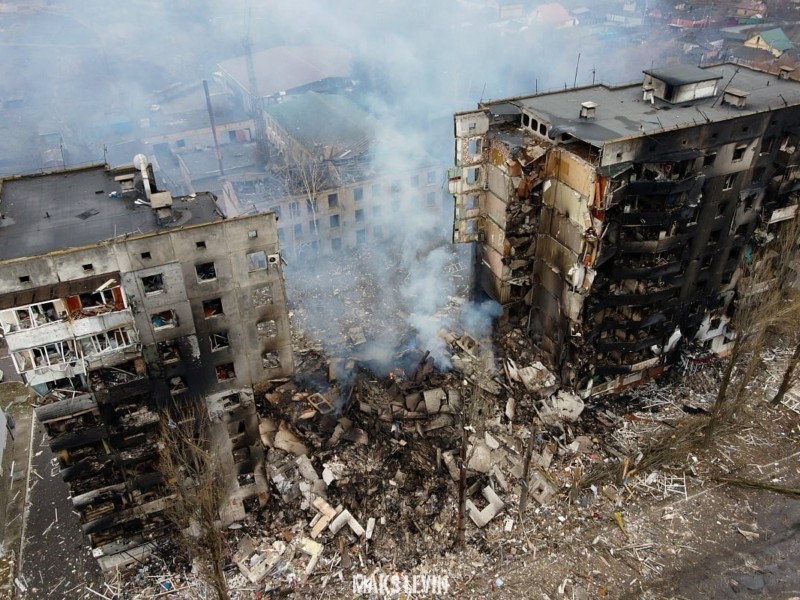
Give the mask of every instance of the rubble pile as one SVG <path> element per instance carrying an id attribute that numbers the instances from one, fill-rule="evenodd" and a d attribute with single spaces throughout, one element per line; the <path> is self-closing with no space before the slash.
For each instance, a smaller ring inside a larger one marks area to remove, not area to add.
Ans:
<path id="1" fill-rule="evenodd" d="M 632 389 L 624 398 L 584 400 L 554 386 L 554 376 L 536 360 L 524 366 L 506 357 L 493 373 L 477 366 L 486 364 L 483 345 L 460 332 L 443 331 L 456 363 L 468 367 L 443 373 L 426 367 L 431 359 L 423 352 L 406 353 L 387 377 L 375 376 L 366 364 L 351 356 L 330 361 L 310 350 L 303 359 L 307 370 L 294 380 L 270 383 L 258 396 L 262 441 L 267 450 L 266 469 L 272 492 L 266 507 L 256 509 L 225 531 L 230 550 L 226 577 L 233 599 L 325 589 L 332 595 L 350 593 L 352 578 L 378 574 L 446 573 L 452 589 L 470 585 L 479 576 L 490 590 L 504 585 L 504 579 L 489 575 L 501 565 L 520 557 L 558 552 L 590 534 L 594 541 L 573 551 L 586 556 L 606 552 L 638 565 L 641 574 L 660 572 L 655 531 L 643 522 L 628 518 L 626 508 L 639 497 L 681 500 L 693 481 L 702 483 L 703 473 L 689 464 L 669 465 L 652 472 L 636 472 L 642 449 L 655 434 L 712 408 L 719 368 L 687 362 L 692 375 Z M 152 566 L 135 587 L 142 598 L 171 586 L 171 597 L 196 597 L 200 583 L 194 575 L 168 576 Z M 623 465 L 631 475 L 585 487 L 580 484 L 585 474 L 602 465 Z M 459 490 L 464 452 L 465 547 L 459 547 Z M 523 513 L 519 509 L 525 489 L 529 500 Z"/>

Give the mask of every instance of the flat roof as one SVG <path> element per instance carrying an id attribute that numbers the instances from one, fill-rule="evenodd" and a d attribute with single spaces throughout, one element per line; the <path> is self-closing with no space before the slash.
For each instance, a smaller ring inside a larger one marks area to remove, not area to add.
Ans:
<path id="1" fill-rule="evenodd" d="M 369 114 L 346 97 L 338 94 L 324 94 L 309 92 L 304 94 L 289 97 L 281 102 L 268 105 L 263 109 L 285 130 L 286 134 L 310 151 L 317 145 L 362 145 L 365 149 L 375 124 Z"/>
<path id="2" fill-rule="evenodd" d="M 112 192 L 121 192 L 120 183 L 114 179 L 121 171 L 110 169 L 101 164 L 79 169 L 53 172 L 46 174 L 4 179 L 0 193 L 0 260 L 7 260 L 44 254 L 58 250 L 92 245 L 128 234 L 144 234 L 177 227 L 221 220 L 212 194 L 200 193 L 195 197 L 178 197 L 173 200 L 173 210 L 178 220 L 166 228 L 158 225 L 154 211 L 148 206 L 135 204 L 135 200 L 143 196 L 129 193 L 119 198 L 109 197 Z"/>
<path id="3" fill-rule="evenodd" d="M 252 57 L 259 95 L 263 97 L 269 97 L 330 78 L 347 78 L 351 77 L 352 53 L 342 48 L 331 45 L 300 45 L 296 46 L 280 46 L 257 52 L 253 52 Z M 242 56 L 219 63 L 219 67 L 245 90 L 250 89 L 245 56 Z"/>
<path id="4" fill-rule="evenodd" d="M 656 99 L 654 104 L 643 101 L 642 83 L 618 86 L 596 85 L 528 96 L 484 102 L 479 107 L 492 111 L 495 105 L 502 105 L 505 113 L 509 104 L 515 105 L 520 112 L 524 110 L 551 125 L 551 135 L 566 133 L 597 147 L 618 139 L 642 136 L 683 126 L 693 126 L 708 121 L 718 122 L 747 115 L 800 104 L 800 82 L 789 79 L 780 79 L 776 75 L 727 63 L 699 69 L 708 74 L 707 79 L 720 76 L 719 91 L 716 96 L 675 104 Z M 721 102 L 721 90 L 732 82 L 739 91 L 749 93 L 745 108 L 736 108 Z M 596 116 L 590 119 L 580 118 L 581 104 L 588 101 L 597 103 Z"/>

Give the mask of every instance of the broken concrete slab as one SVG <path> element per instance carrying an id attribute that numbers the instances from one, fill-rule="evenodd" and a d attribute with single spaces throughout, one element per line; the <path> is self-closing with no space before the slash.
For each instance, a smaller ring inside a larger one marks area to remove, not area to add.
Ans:
<path id="1" fill-rule="evenodd" d="M 286 545 L 280 541 L 275 541 L 271 547 L 263 548 L 259 547 L 252 539 L 249 535 L 245 535 L 240 541 L 234 556 L 234 560 L 243 575 L 252 583 L 258 583 L 265 577 L 268 572 L 280 559 L 286 549 Z"/>
<path id="2" fill-rule="evenodd" d="M 347 335 L 351 342 L 355 346 L 363 344 L 367 341 L 362 328 L 360 327 L 352 327 L 348 329 Z"/>
<path id="3" fill-rule="evenodd" d="M 307 455 L 309 452 L 308 448 L 300 441 L 301 440 L 284 426 L 282 425 L 279 430 L 275 433 L 273 444 L 274 447 L 295 455 Z"/>
<path id="4" fill-rule="evenodd" d="M 430 414 L 438 413 L 442 406 L 445 402 L 447 397 L 443 389 L 439 388 L 435 388 L 435 389 L 424 391 L 423 396 L 427 412 Z"/>
<path id="5" fill-rule="evenodd" d="M 406 396 L 405 399 L 405 406 L 408 411 L 416 412 L 420 403 L 422 402 L 422 396 L 418 393 L 414 393 Z"/>
<path id="6" fill-rule="evenodd" d="M 307 455 L 304 454 L 297 457 L 295 461 L 301 476 L 302 476 L 307 480 L 311 482 L 316 481 L 319 477 Z"/>
<path id="7" fill-rule="evenodd" d="M 454 424 L 454 419 L 453 415 L 440 413 L 428 421 L 424 429 L 425 432 L 429 432 L 448 427 L 452 427 Z"/>
<path id="8" fill-rule="evenodd" d="M 266 418 L 259 421 L 259 432 L 263 446 L 270 448 L 273 447 L 274 440 L 278 429 L 277 424 L 272 419 Z"/>
<path id="9" fill-rule="evenodd" d="M 489 504 L 484 509 L 479 511 L 473 502 L 469 499 L 465 502 L 468 515 L 479 528 L 483 528 L 503 509 L 505 505 L 490 486 L 485 486 L 481 492 Z"/>
<path id="10" fill-rule="evenodd" d="M 450 476 L 453 481 L 459 481 L 460 477 L 460 472 L 459 468 L 456 464 L 456 462 L 452 452 L 447 452 L 442 454 L 442 459 L 447 469 Z"/>
<path id="11" fill-rule="evenodd" d="M 330 414 L 336 411 L 335 407 L 328 398 L 319 393 L 311 394 L 307 399 L 308 401 L 321 415 Z"/>
<path id="12" fill-rule="evenodd" d="M 365 536 L 367 540 L 371 539 L 373 535 L 376 523 L 376 519 L 374 517 L 370 517 L 367 522 L 366 534 Z"/>
<path id="13" fill-rule="evenodd" d="M 547 476 L 538 471 L 534 471 L 530 476 L 528 485 L 529 487 L 530 494 L 539 504 L 544 505 L 557 493 L 557 489 L 551 482 Z"/>
<path id="14" fill-rule="evenodd" d="M 345 509 L 330 523 L 329 530 L 334 534 L 338 533 L 345 525 L 348 525 L 355 534 L 359 537 L 364 535 L 365 531 L 361 525 L 356 520 L 349 511 Z"/>
<path id="15" fill-rule="evenodd" d="M 492 459 L 492 450 L 482 441 L 474 444 L 467 449 L 467 467 L 472 470 L 481 473 L 488 473 L 494 463 Z"/>
<path id="16" fill-rule="evenodd" d="M 544 423 L 550 425 L 556 425 L 562 422 L 573 422 L 578 419 L 585 406 L 583 400 L 576 395 L 563 389 L 543 401 L 543 407 L 540 413 Z"/>

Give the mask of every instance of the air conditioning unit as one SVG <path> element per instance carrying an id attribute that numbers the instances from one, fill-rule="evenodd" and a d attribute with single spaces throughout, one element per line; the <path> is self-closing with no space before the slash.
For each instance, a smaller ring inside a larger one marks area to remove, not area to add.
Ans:
<path id="1" fill-rule="evenodd" d="M 268 263 L 272 265 L 276 265 L 280 263 L 280 255 L 278 254 L 272 254 L 268 255 Z"/>

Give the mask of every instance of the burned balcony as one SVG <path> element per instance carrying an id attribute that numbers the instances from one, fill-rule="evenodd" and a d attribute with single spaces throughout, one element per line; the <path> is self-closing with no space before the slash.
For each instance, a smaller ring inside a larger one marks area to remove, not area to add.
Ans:
<path id="1" fill-rule="evenodd" d="M 692 234 L 687 232 L 670 235 L 666 232 L 656 232 L 656 239 L 639 239 L 637 233 L 641 234 L 641 231 L 626 233 L 623 227 L 623 231 L 618 244 L 619 249 L 623 252 L 637 252 L 658 253 L 665 252 L 683 246 L 687 240 L 691 239 Z"/>
<path id="2" fill-rule="evenodd" d="M 674 330 L 674 325 L 662 311 L 649 314 L 641 310 L 632 309 L 628 307 L 619 307 L 615 309 L 606 309 L 596 314 L 595 325 L 586 337 L 593 338 L 605 331 L 618 329 L 635 332 L 649 327 L 653 332 L 670 331 Z"/>
<path id="3" fill-rule="evenodd" d="M 158 454 L 158 439 L 153 436 L 149 436 L 145 434 L 138 434 L 125 437 L 118 444 L 120 448 L 119 455 L 123 465 L 128 465 L 154 459 Z"/>
<path id="4" fill-rule="evenodd" d="M 145 376 L 143 370 L 139 365 L 139 358 L 115 367 L 104 368 L 93 371 L 90 374 L 91 386 L 94 391 L 120 387 L 135 381 L 143 379 Z"/>
<path id="5" fill-rule="evenodd" d="M 664 260 L 662 263 L 650 266 L 633 263 L 636 266 L 627 266 L 615 263 L 607 275 L 609 279 L 616 280 L 633 279 L 653 281 L 671 277 L 680 273 L 683 268 L 681 261 L 677 260 L 668 261 Z"/>
<path id="6" fill-rule="evenodd" d="M 160 418 L 159 414 L 144 407 L 139 408 L 131 411 L 125 410 L 123 414 L 118 417 L 117 430 L 123 430 L 134 431 L 140 429 L 151 427 L 159 423 Z"/>
<path id="7" fill-rule="evenodd" d="M 697 210 L 696 206 L 690 205 L 680 205 L 669 210 L 665 207 L 661 210 L 642 210 L 635 212 L 618 212 L 613 215 L 613 219 L 623 226 L 631 226 L 635 225 L 649 227 L 658 227 L 665 230 L 669 230 L 675 223 L 681 224 L 693 221 Z"/>
<path id="8" fill-rule="evenodd" d="M 52 452 L 60 452 L 64 450 L 70 450 L 83 447 L 96 445 L 99 442 L 107 438 L 107 432 L 104 426 L 95 426 L 83 430 L 67 432 L 51 439 L 50 445 Z"/>
<path id="9" fill-rule="evenodd" d="M 103 536 L 105 532 L 117 530 L 122 527 L 128 526 L 140 530 L 144 524 L 139 520 L 146 515 L 153 515 L 163 511 L 166 506 L 167 498 L 155 497 L 146 502 L 115 512 L 106 511 L 105 513 L 99 511 L 96 519 L 86 519 L 82 528 L 85 534 Z"/>
<path id="10" fill-rule="evenodd" d="M 659 343 L 661 337 L 649 335 L 640 335 L 645 333 L 641 331 L 636 334 L 629 333 L 621 340 L 615 337 L 598 340 L 595 345 L 598 350 L 604 352 L 610 352 L 615 351 L 627 353 L 633 352 L 636 353 L 644 351 Z"/>
<path id="11" fill-rule="evenodd" d="M 665 303 L 676 298 L 680 291 L 680 287 L 676 286 L 672 287 L 639 290 L 631 292 L 620 291 L 616 293 L 607 294 L 600 299 L 600 304 L 604 306 L 646 306 L 661 303 Z"/>
<path id="12" fill-rule="evenodd" d="M 73 505 L 79 509 L 85 506 L 89 506 L 100 503 L 109 502 L 122 502 L 127 493 L 127 488 L 125 483 L 117 483 L 93 490 L 84 494 L 76 495 L 72 496 Z"/>
<path id="13" fill-rule="evenodd" d="M 73 497 L 88 495 L 99 489 L 105 489 L 110 486 L 119 485 L 124 483 L 120 473 L 117 469 L 108 469 L 94 476 L 76 479 L 70 482 L 70 489 Z"/>
<path id="14" fill-rule="evenodd" d="M 47 426 L 52 422 L 57 422 L 89 414 L 93 420 L 97 418 L 97 404 L 92 394 L 75 391 L 76 393 L 55 395 L 49 394 L 43 398 L 36 410 L 37 421 Z M 54 423 L 53 428 L 58 426 Z"/>
<path id="15" fill-rule="evenodd" d="M 125 301 L 123 293 L 118 283 L 119 274 L 106 274 L 104 275 L 58 283 L 53 285 L 33 288 L 0 295 L 0 328 L 6 334 L 42 327 L 87 316 L 92 316 L 125 309 Z"/>
<path id="16" fill-rule="evenodd" d="M 66 482 L 71 482 L 95 477 L 102 474 L 103 476 L 107 477 L 116 471 L 114 456 L 106 454 L 97 455 L 93 455 L 85 457 L 71 465 L 64 468 L 61 472 L 62 479 Z"/>

